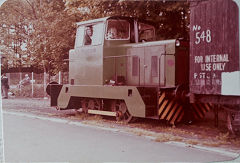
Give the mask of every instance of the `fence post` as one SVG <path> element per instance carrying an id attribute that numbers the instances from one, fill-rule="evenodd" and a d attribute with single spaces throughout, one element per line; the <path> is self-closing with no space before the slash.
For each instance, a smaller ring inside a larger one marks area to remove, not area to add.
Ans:
<path id="1" fill-rule="evenodd" d="M 59 71 L 59 82 L 57 83 L 61 84 L 61 71 Z"/>
<path id="2" fill-rule="evenodd" d="M 32 71 L 32 81 L 31 79 L 32 87 L 32 97 L 33 99 L 34 89 L 33 85 L 34 81 L 34 73 Z"/>
<path id="3" fill-rule="evenodd" d="M 20 72 L 20 81 L 22 81 L 22 72 Z M 22 89 L 19 81 L 20 95 L 22 90 Z"/>
<path id="4" fill-rule="evenodd" d="M 11 74 L 9 73 L 6 74 L 8 78 L 8 82 L 10 86 L 11 84 Z"/>
<path id="5" fill-rule="evenodd" d="M 5 162 L 4 146 L 3 131 L 2 133 L 3 129 L 3 115 L 2 108 L 1 106 L 0 108 L 0 162 Z M 2 100 L 0 100 L 0 105 L 2 106 Z"/>
<path id="6" fill-rule="evenodd" d="M 44 72 L 44 99 L 47 99 L 45 91 L 46 89 L 46 72 Z"/>

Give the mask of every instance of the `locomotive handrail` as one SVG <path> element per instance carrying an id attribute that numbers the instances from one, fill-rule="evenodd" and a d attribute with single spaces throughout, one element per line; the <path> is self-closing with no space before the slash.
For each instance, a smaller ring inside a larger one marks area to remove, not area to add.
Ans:
<path id="1" fill-rule="evenodd" d="M 115 58 L 128 57 L 132 57 L 132 55 L 120 55 L 118 56 L 109 56 L 103 57 L 104 59 L 107 58 L 105 59 L 110 58 Z"/>
<path id="2" fill-rule="evenodd" d="M 163 55 L 165 56 L 170 55 L 174 55 L 176 54 L 167 53 L 163 53 L 160 55 L 159 62 L 159 72 L 158 77 L 159 75 L 159 87 L 161 87 L 161 73 L 160 75 L 161 71 L 160 73 L 161 68 L 160 63 L 161 65 L 161 59 Z M 165 73 L 166 69 L 166 65 L 165 67 L 166 63 L 166 58 L 164 61 L 164 69 L 163 74 L 164 72 L 163 77 L 164 75 L 164 81 L 163 86 L 167 85 L 166 84 L 166 76 L 165 78 L 166 71 Z"/>

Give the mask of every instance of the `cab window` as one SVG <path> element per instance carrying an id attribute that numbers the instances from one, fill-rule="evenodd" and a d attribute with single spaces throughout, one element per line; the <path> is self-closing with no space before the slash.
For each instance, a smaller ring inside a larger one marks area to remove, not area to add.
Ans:
<path id="1" fill-rule="evenodd" d="M 103 23 L 99 23 L 97 24 L 83 26 L 79 26 L 77 29 L 75 45 L 75 47 L 78 47 L 90 45 L 98 45 L 102 44 L 102 42 L 103 34 L 102 36 L 104 24 Z"/>
<path id="2" fill-rule="evenodd" d="M 145 41 L 154 41 L 155 39 L 155 30 L 154 26 L 147 24 L 143 23 L 139 23 L 138 25 L 139 37 L 140 42 Z"/>
<path id="3" fill-rule="evenodd" d="M 75 43 L 75 48 L 80 47 L 83 45 L 84 33 L 84 26 L 79 26 L 77 29 Z"/>
<path id="4" fill-rule="evenodd" d="M 106 40 L 129 40 L 130 36 L 129 38 L 130 32 L 130 25 L 128 21 L 124 20 L 108 20 L 107 25 L 107 27 L 105 37 Z"/>

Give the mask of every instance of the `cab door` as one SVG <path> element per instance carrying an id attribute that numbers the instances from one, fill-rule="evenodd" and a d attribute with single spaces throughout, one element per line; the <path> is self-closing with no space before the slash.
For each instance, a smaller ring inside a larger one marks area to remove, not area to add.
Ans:
<path id="1" fill-rule="evenodd" d="M 164 78 L 162 77 L 163 75 L 165 66 L 164 65 L 165 54 L 165 50 L 164 46 L 148 46 L 144 48 L 144 64 L 142 68 L 143 68 L 143 81 L 144 81 L 143 85 L 148 86 L 158 85 L 163 82 L 164 82 Z"/>
<path id="2" fill-rule="evenodd" d="M 102 76 L 103 76 L 102 72 L 103 45 L 104 22 L 96 22 L 98 23 L 90 24 L 84 24 L 78 27 L 76 37 L 75 46 L 74 50 L 71 50 L 70 53 L 69 59 L 70 64 L 69 69 L 69 75 L 70 83 L 73 85 L 101 85 L 103 82 Z"/>

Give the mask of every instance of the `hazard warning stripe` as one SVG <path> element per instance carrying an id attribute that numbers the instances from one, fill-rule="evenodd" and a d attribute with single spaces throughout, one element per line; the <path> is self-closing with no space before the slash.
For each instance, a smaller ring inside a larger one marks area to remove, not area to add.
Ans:
<path id="1" fill-rule="evenodd" d="M 200 119 L 204 118 L 205 114 L 209 111 L 211 110 L 212 106 L 211 104 L 207 103 L 195 103 L 191 105 L 193 106 L 192 107 L 194 111 L 195 112 L 193 112 L 195 120 L 196 119 Z"/>
<path id="2" fill-rule="evenodd" d="M 178 119 L 177 122 L 180 122 L 182 119 L 184 115 L 184 111 L 182 111 L 181 114 Z"/>
<path id="3" fill-rule="evenodd" d="M 180 113 L 182 109 L 182 106 L 180 106 L 177 111 L 173 118 L 170 122 L 170 124 L 174 124 L 175 122 L 175 121 Z"/>
<path id="4" fill-rule="evenodd" d="M 188 108 L 183 108 L 183 105 L 178 102 L 174 99 L 172 99 L 166 98 L 165 92 L 163 92 L 160 96 L 158 101 L 159 107 L 158 113 L 159 119 L 164 119 L 170 122 L 170 124 L 174 124 L 181 121 L 183 118 L 185 109 L 190 109 Z M 207 103 L 195 103 L 191 104 L 191 109 L 193 109 L 192 113 L 192 115 L 196 119 L 200 119 L 204 118 L 205 114 L 209 111 L 210 111 L 212 107 L 211 104 Z"/>
<path id="5" fill-rule="evenodd" d="M 205 115 L 207 111 L 205 107 L 206 106 L 201 103 L 198 104 L 203 114 L 203 117 Z"/>
<path id="6" fill-rule="evenodd" d="M 165 95 L 165 92 L 163 92 L 160 96 L 158 101 L 159 103 L 159 107 L 158 114 L 160 119 L 166 119 L 168 121 L 172 120 L 171 121 L 170 123 L 173 124 L 176 122 L 174 121 L 181 121 L 181 118 L 182 120 L 184 114 L 183 109 L 182 109 L 180 104 L 179 104 L 173 99 L 167 99 Z"/>
<path id="7" fill-rule="evenodd" d="M 193 112 L 194 119 L 199 119 L 196 113 L 197 112 Z"/>
<path id="8" fill-rule="evenodd" d="M 161 104 L 165 97 L 165 92 L 164 92 L 159 99 L 159 106 Z"/>
<path id="9" fill-rule="evenodd" d="M 168 105 L 164 112 L 163 113 L 160 119 L 164 119 L 167 114 L 170 110 L 173 104 L 173 99 Z"/>
<path id="10" fill-rule="evenodd" d="M 212 105 L 207 103 L 205 104 L 204 105 L 207 111 L 210 111 L 212 106 L 210 106 Z"/>
<path id="11" fill-rule="evenodd" d="M 193 106 L 194 109 L 199 117 L 202 118 L 205 116 L 203 115 L 198 107 L 198 105 L 194 103 Z"/>
<path id="12" fill-rule="evenodd" d="M 176 102 L 172 109 L 168 116 L 167 116 L 166 120 L 169 121 L 173 115 L 173 114 L 177 108 L 178 106 L 178 104 Z"/>
<path id="13" fill-rule="evenodd" d="M 161 105 L 159 111 L 159 115 L 162 113 L 165 108 L 166 104 L 167 106 L 168 100 L 164 100 L 163 104 Z"/>

